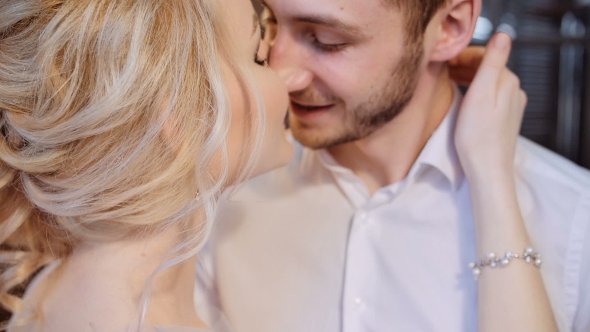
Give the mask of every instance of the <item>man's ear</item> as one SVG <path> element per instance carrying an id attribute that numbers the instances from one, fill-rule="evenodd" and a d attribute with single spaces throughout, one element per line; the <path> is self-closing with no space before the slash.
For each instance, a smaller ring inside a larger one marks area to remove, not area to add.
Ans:
<path id="1" fill-rule="evenodd" d="M 473 35 L 482 7 L 482 0 L 449 0 L 447 5 L 437 13 L 436 18 L 432 21 L 438 26 L 436 27 L 437 41 L 430 58 L 432 62 L 446 62 L 456 57 L 463 50 L 468 46 L 472 39 Z"/>

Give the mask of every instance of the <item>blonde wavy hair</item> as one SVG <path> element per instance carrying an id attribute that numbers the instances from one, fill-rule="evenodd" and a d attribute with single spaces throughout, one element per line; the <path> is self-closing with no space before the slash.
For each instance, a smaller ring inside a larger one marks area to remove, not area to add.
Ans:
<path id="1" fill-rule="evenodd" d="M 215 200 L 229 182 L 226 139 L 232 113 L 223 83 L 220 63 L 224 58 L 246 88 L 253 92 L 247 73 L 232 63 L 232 52 L 214 0 L 1 0 L 0 8 L 0 304 L 13 313 L 20 309 L 23 301 L 15 292 L 40 268 L 57 259 L 65 259 L 81 243 L 110 241 L 157 232 L 182 222 L 188 228 L 171 259 L 162 268 L 175 264 L 196 253 L 208 233 L 215 211 Z M 189 220 L 201 206 L 205 210 L 208 223 L 189 230 Z M 259 107 L 252 133 L 260 132 L 263 114 Z M 260 135 L 253 135 L 251 149 L 253 156 L 260 147 Z M 165 127 L 174 137 L 172 144 L 161 135 Z M 220 165 L 213 175 L 206 172 L 214 165 Z M 251 170 L 252 161 L 244 171 Z M 219 163 L 219 151 L 223 160 Z"/>

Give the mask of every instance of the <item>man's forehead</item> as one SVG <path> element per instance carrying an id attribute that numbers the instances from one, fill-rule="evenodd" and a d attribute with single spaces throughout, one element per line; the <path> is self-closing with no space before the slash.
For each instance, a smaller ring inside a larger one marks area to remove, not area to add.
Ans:
<path id="1" fill-rule="evenodd" d="M 279 24 L 283 24 L 291 22 L 309 23 L 328 26 L 341 30 L 346 30 L 350 32 L 358 32 L 367 28 L 380 22 L 391 25 L 392 19 L 392 15 L 397 15 L 402 14 L 392 9 L 392 5 L 385 5 L 384 0 L 365 0 L 361 1 L 355 0 L 262 0 L 262 3 L 270 9 L 279 22 Z"/>
<path id="2" fill-rule="evenodd" d="M 280 11 L 286 13 L 316 13 L 325 11 L 331 11 L 335 14 L 340 11 L 354 11 L 360 8 L 367 8 L 376 9 L 373 14 L 379 14 L 379 10 L 391 9 L 391 0 L 364 0 L 360 1 L 356 0 L 259 0 L 260 2 L 274 11 Z"/>

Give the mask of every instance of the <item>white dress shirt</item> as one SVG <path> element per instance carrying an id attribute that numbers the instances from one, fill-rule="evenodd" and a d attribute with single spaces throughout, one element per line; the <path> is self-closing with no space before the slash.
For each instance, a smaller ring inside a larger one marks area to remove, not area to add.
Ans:
<path id="1" fill-rule="evenodd" d="M 452 109 L 428 142 L 406 179 L 383 188 L 371 196 L 363 182 L 350 170 L 338 165 L 326 151 L 313 151 L 296 144 L 296 156 L 289 166 L 257 178 L 244 185 L 228 200 L 222 203 L 216 228 L 207 248 L 201 254 L 195 303 L 206 320 L 208 308 L 221 308 L 237 332 L 477 331 L 477 286 L 468 267 L 469 262 L 477 260 L 469 187 L 459 163 L 453 141 L 454 125 L 461 97 L 458 92 Z M 533 247 L 543 255 L 542 276 L 561 331 L 590 331 L 590 172 L 523 138 L 519 140 L 515 162 L 519 201 Z M 498 254 L 506 251 L 521 252 L 525 248 L 497 248 Z"/>

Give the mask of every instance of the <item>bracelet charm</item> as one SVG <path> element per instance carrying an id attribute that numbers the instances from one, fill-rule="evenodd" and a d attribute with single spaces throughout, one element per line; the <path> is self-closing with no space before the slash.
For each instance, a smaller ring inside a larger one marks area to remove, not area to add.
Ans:
<path id="1" fill-rule="evenodd" d="M 513 253 L 509 251 L 503 256 L 498 256 L 494 253 L 488 254 L 487 258 L 478 262 L 473 262 L 469 264 L 469 267 L 472 271 L 474 277 L 476 281 L 481 274 L 483 268 L 488 267 L 493 268 L 500 267 L 504 267 L 508 266 L 513 259 L 521 259 L 528 263 L 533 263 L 538 269 L 542 264 L 542 259 L 540 254 L 534 251 L 534 249 L 528 246 L 524 251 L 522 255 Z"/>

